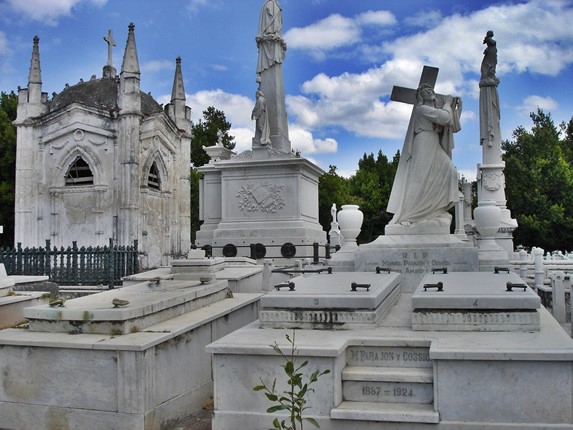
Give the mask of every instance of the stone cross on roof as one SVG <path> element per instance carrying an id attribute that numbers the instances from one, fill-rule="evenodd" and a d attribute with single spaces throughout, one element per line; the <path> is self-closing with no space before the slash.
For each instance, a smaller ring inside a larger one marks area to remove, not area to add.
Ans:
<path id="1" fill-rule="evenodd" d="M 414 105 L 418 104 L 416 96 L 417 89 L 414 89 L 397 86 L 394 86 L 390 98 L 392 101 L 396 101 Z M 437 80 L 438 73 L 439 69 L 435 67 L 424 66 L 418 87 L 419 86 L 425 83 L 431 86 L 432 90 L 433 89 Z M 443 98 L 444 96 L 436 94 L 437 97 Z"/>
<path id="2" fill-rule="evenodd" d="M 113 34 L 112 29 L 108 30 L 108 35 L 103 37 L 104 41 L 107 42 L 108 46 L 108 60 L 107 64 L 108 66 L 112 66 L 112 47 L 117 45 L 114 39 L 113 38 Z"/>

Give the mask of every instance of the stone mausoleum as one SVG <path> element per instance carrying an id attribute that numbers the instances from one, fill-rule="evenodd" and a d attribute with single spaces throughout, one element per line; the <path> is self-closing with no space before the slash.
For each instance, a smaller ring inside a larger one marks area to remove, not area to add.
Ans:
<path id="1" fill-rule="evenodd" d="M 34 38 L 31 62 L 27 88 L 20 89 L 16 125 L 17 131 L 15 226 L 15 242 L 21 242 L 23 246 L 41 246 L 49 238 L 53 246 L 67 246 L 76 240 L 79 247 L 106 245 L 111 237 L 118 245 L 131 245 L 136 239 L 143 254 L 142 267 L 154 267 L 167 264 L 172 258 L 187 254 L 190 244 L 190 188 L 189 175 L 191 128 L 191 110 L 186 104 L 180 58 L 176 62 L 171 102 L 163 107 L 140 88 L 140 71 L 134 33 L 134 25 L 130 23 L 124 56 L 119 76 L 112 64 L 112 46 L 116 46 L 111 30 L 104 39 L 108 44 L 108 62 L 103 68 L 103 75 L 66 87 L 59 93 L 53 93 L 51 99 L 42 89 L 39 47 L 39 37 Z"/>

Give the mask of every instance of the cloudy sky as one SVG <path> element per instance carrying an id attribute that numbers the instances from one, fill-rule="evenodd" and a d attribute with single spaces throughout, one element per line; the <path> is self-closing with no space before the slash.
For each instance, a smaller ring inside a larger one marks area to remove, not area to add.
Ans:
<path id="1" fill-rule="evenodd" d="M 479 144 L 478 83 L 485 31 L 493 29 L 498 45 L 498 69 L 503 138 L 508 139 L 519 124 L 530 128 L 529 113 L 540 107 L 551 114 L 557 124 L 573 117 L 573 2 L 568 0 L 495 1 L 453 0 L 280 0 L 283 10 L 283 36 L 289 46 L 283 68 L 291 145 L 326 170 L 334 164 L 343 175 L 352 175 L 362 154 L 381 151 L 391 158 L 401 146 L 412 107 L 388 100 L 393 85 L 416 87 L 423 64 L 440 67 L 436 91 L 463 97 L 462 131 L 457 135 L 454 163 L 468 179 L 475 179 L 475 168 L 482 158 Z M 102 37 L 111 29 L 117 44 L 113 51 L 113 65 L 120 68 L 129 23 L 133 21 L 142 74 L 141 87 L 163 103 L 169 101 L 176 57 L 181 55 L 188 105 L 192 107 L 195 122 L 205 108 L 211 105 L 226 112 L 239 150 L 249 149 L 254 127 L 250 115 L 254 102 L 257 49 L 255 44 L 261 0 L 0 0 L 0 90 L 7 92 L 26 86 L 33 36 L 39 35 L 43 88 L 46 93 L 60 92 L 64 87 L 100 74 L 107 61 L 107 46 Z"/>

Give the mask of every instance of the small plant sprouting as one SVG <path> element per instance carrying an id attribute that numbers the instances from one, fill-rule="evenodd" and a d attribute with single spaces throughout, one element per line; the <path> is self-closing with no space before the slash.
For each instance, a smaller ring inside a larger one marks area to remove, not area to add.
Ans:
<path id="1" fill-rule="evenodd" d="M 284 420 L 280 421 L 278 417 L 273 420 L 273 427 L 271 430 L 303 430 L 303 422 L 307 421 L 316 427 L 320 427 L 317 421 L 312 418 L 302 418 L 303 412 L 309 407 L 306 406 L 308 394 L 315 391 L 310 386 L 317 381 L 320 376 L 330 373 L 328 369 L 321 372 L 317 370 L 311 374 L 306 382 L 303 377 L 302 369 L 307 366 L 308 360 L 298 366 L 297 361 L 299 353 L 295 343 L 295 332 L 293 329 L 292 338 L 287 334 L 285 337 L 291 346 L 290 353 L 286 354 L 281 350 L 276 341 L 271 347 L 284 358 L 285 364 L 281 365 L 287 377 L 287 381 L 288 389 L 280 393 L 276 393 L 276 377 L 270 387 L 260 378 L 261 384 L 253 387 L 253 391 L 263 391 L 268 400 L 275 404 L 267 409 L 267 413 L 273 413 L 281 411 L 288 411 L 289 415 L 289 423 Z"/>

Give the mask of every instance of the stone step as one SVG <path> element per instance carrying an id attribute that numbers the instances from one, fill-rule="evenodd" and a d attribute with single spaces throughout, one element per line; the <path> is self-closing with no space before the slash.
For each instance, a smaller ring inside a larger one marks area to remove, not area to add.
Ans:
<path id="1" fill-rule="evenodd" d="M 411 383 L 433 383 L 433 368 L 409 368 L 393 367 L 385 368 L 361 367 L 347 366 L 342 373 L 342 381 L 365 381 Z"/>
<path id="2" fill-rule="evenodd" d="M 432 368 L 433 366 L 430 356 L 428 346 L 376 346 L 364 345 L 358 346 L 354 345 L 347 348 L 346 355 L 347 366 L 365 367 L 369 367 L 424 368 Z"/>
<path id="3" fill-rule="evenodd" d="M 366 402 L 343 401 L 338 407 L 331 410 L 331 419 L 362 421 L 417 423 L 435 424 L 439 423 L 439 413 L 433 410 L 433 405 L 423 404 L 388 403 Z"/>

